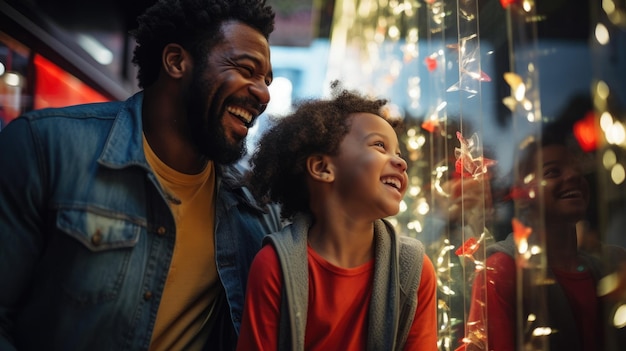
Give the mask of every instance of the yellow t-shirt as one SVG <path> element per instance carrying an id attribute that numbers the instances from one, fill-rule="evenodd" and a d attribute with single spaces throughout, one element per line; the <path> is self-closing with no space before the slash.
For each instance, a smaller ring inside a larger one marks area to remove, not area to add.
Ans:
<path id="1" fill-rule="evenodd" d="M 179 200 L 168 202 L 176 222 L 176 239 L 174 251 L 153 331 L 150 350 L 191 350 L 200 349 L 208 337 L 212 306 L 216 299 L 220 290 L 215 259 L 214 236 L 214 209 L 215 173 L 213 163 L 209 162 L 201 173 L 193 175 L 181 173 L 169 167 L 159 159 L 150 147 L 144 135 L 143 141 L 146 158 L 156 175 L 161 185 L 170 198 Z"/>

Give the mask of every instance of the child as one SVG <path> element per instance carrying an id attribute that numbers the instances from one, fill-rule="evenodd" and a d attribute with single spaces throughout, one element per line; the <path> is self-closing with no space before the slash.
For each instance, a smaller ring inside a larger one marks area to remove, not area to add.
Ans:
<path id="1" fill-rule="evenodd" d="M 238 350 L 437 350 L 436 281 L 433 265 L 416 239 L 397 235 L 390 224 L 381 218 L 396 215 L 408 184 L 407 163 L 400 157 L 400 146 L 391 122 L 384 117 L 385 100 L 369 100 L 353 92 L 342 90 L 334 82 L 332 99 L 305 102 L 291 115 L 282 119 L 263 135 L 251 160 L 254 177 L 250 181 L 258 196 L 281 205 L 283 218 L 292 221 L 286 228 L 265 238 L 265 245 L 253 261 L 249 277 Z"/>
<path id="2" fill-rule="evenodd" d="M 521 262 L 513 234 L 487 248 L 486 270 L 484 275 L 478 275 L 473 287 L 473 294 L 469 317 L 469 343 L 466 350 L 480 350 L 511 351 L 519 349 L 520 343 L 529 348 L 531 343 L 548 343 L 550 350 L 610 350 L 605 343 L 606 332 L 615 328 L 606 325 L 602 307 L 608 300 L 598 297 L 597 285 L 600 279 L 612 269 L 593 256 L 579 249 L 577 241 L 577 223 L 585 219 L 591 194 L 581 163 L 584 158 L 563 139 L 548 136 L 542 140 L 531 143 L 524 149 L 518 171 L 515 201 L 521 225 L 516 226 L 518 232 L 526 231 L 531 236 L 543 235 L 545 239 L 545 252 L 547 260 L 547 281 L 554 284 L 530 283 L 517 277 L 516 258 Z M 535 298 L 536 305 L 541 293 L 546 299 L 546 320 L 527 318 L 534 313 L 529 308 L 531 293 Z M 615 265 L 623 261 L 625 252 L 622 248 L 605 246 L 603 250 L 607 261 Z M 551 332 L 546 337 L 531 335 L 539 327 L 551 327 Z M 623 330 L 610 337 L 623 338 Z M 521 297 L 523 302 L 521 310 L 516 307 Z M 540 218 L 544 219 L 543 224 L 537 223 Z M 520 288 L 525 292 L 519 296 Z"/>

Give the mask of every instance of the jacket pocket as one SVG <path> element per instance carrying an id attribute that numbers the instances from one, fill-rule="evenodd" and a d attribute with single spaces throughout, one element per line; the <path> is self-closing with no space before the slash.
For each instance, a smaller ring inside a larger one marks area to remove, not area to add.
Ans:
<path id="1" fill-rule="evenodd" d="M 142 227 L 141 225 L 130 221 L 120 216 L 117 217 L 112 214 L 104 214 L 82 209 L 67 209 L 58 211 L 57 222 L 57 227 L 62 231 L 79 241 L 91 251 L 104 251 L 118 248 L 131 247 L 137 243 Z"/>
<path id="2" fill-rule="evenodd" d="M 63 246 L 60 251 L 64 251 L 62 257 L 58 257 L 58 269 L 55 270 L 65 295 L 80 305 L 90 305 L 112 300 L 117 297 L 125 282 L 140 282 L 143 274 L 143 268 L 139 267 L 135 270 L 129 270 L 129 263 L 138 253 L 136 248 L 143 226 L 122 216 L 100 210 L 96 211 L 89 209 L 60 209 L 57 215 L 56 222 L 57 228 L 65 239 L 61 240 Z"/>

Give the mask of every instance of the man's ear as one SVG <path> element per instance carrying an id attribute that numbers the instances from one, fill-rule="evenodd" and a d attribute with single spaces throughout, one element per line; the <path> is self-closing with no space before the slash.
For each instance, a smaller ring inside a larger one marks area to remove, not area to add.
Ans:
<path id="1" fill-rule="evenodd" d="M 323 182 L 330 182 L 334 181 L 334 172 L 332 163 L 328 156 L 320 154 L 314 154 L 316 155 L 309 156 L 306 161 L 307 171 L 311 177 L 315 180 Z"/>
<path id="2" fill-rule="evenodd" d="M 165 46 L 162 53 L 162 62 L 165 73 L 172 78 L 177 79 L 183 77 L 186 71 L 191 69 L 191 58 L 189 54 L 183 47 L 178 44 L 170 43 Z"/>

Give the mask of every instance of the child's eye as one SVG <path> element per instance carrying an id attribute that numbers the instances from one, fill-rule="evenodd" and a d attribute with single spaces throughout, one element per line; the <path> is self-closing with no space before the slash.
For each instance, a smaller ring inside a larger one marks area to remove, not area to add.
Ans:
<path id="1" fill-rule="evenodd" d="M 378 142 L 374 142 L 374 146 L 376 146 L 380 147 L 385 148 L 385 146 L 384 142 L 380 141 L 376 141 Z"/>
<path id="2" fill-rule="evenodd" d="M 546 168 L 548 169 L 544 169 L 544 173 L 543 176 L 547 178 L 559 176 L 560 174 L 561 173 L 559 168 Z"/>

